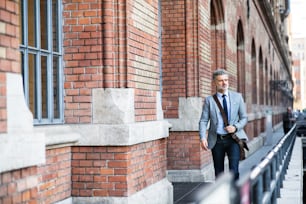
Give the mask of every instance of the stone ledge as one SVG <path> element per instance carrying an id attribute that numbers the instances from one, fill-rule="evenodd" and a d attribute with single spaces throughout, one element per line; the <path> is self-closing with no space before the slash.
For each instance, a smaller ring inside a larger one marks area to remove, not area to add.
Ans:
<path id="1" fill-rule="evenodd" d="M 76 132 L 75 132 L 67 125 L 49 125 L 44 126 L 38 126 L 33 129 L 37 132 L 39 132 L 44 133 L 46 137 L 45 145 L 47 149 L 49 149 L 67 146 L 71 146 L 78 142 L 80 136 L 81 135 Z"/>
<path id="2" fill-rule="evenodd" d="M 70 126 L 74 132 L 78 132 L 80 135 L 79 141 L 77 145 L 108 146 L 106 145 L 115 146 L 121 146 L 132 145 L 136 144 L 155 140 L 168 137 L 170 124 L 165 120 L 160 121 L 141 122 L 128 124 L 121 124 L 107 125 L 103 124 L 73 125 Z"/>
<path id="3" fill-rule="evenodd" d="M 45 141 L 45 145 L 48 149 L 53 148 L 65 146 L 81 145 L 100 146 L 119 146 L 132 145 L 136 144 L 155 140 L 168 137 L 170 124 L 165 120 L 159 121 L 141 122 L 129 124 L 114 124 L 114 125 L 96 124 L 65 125 L 39 126 L 34 128 L 36 133 L 43 133 L 46 137 Z"/>

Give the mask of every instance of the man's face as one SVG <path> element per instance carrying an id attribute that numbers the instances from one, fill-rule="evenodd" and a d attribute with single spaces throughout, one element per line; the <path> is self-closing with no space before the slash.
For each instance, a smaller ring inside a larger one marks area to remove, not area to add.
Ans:
<path id="1" fill-rule="evenodd" d="M 287 110 L 290 114 L 292 111 L 292 109 L 288 107 Z"/>
<path id="2" fill-rule="evenodd" d="M 214 81 L 215 84 L 217 88 L 217 91 L 223 93 L 226 91 L 227 91 L 227 90 L 229 86 L 228 75 L 218 75 Z"/>

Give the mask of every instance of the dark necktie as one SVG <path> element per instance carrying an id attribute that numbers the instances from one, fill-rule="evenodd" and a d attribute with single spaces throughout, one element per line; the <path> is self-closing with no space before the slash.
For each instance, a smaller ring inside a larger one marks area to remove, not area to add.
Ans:
<path id="1" fill-rule="evenodd" d="M 228 110 L 226 98 L 226 97 L 225 93 L 223 96 L 222 94 L 223 100 L 223 107 L 226 117 L 227 121 L 228 119 Z"/>

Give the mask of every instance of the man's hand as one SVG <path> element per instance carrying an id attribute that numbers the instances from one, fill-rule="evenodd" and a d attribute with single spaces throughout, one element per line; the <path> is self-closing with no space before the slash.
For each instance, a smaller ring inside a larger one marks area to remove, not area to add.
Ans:
<path id="1" fill-rule="evenodd" d="M 236 127 L 232 125 L 228 125 L 230 126 L 226 126 L 224 129 L 229 133 L 235 133 L 236 129 Z"/>
<path id="2" fill-rule="evenodd" d="M 206 139 L 201 139 L 201 141 L 200 141 L 202 149 L 206 151 L 208 150 L 208 144 Z"/>

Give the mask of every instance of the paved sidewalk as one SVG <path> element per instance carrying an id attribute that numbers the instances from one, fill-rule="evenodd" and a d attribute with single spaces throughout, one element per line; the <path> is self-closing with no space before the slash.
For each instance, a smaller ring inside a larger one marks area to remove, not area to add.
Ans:
<path id="1" fill-rule="evenodd" d="M 174 204 L 181 204 L 194 203 L 194 200 L 197 194 L 204 186 L 210 184 L 207 182 L 189 182 L 191 183 L 183 182 L 175 182 L 177 183 L 173 183 L 174 191 Z"/>
<path id="2" fill-rule="evenodd" d="M 300 137 L 297 137 L 294 147 L 290 163 L 289 164 L 288 171 L 285 177 L 283 188 L 281 190 L 281 197 L 277 201 L 278 203 L 283 204 L 291 203 L 297 204 L 302 203 L 303 183 L 303 168 L 302 164 L 303 160 L 302 151 L 302 141 Z M 279 128 L 272 133 L 272 138 L 269 145 L 264 145 L 240 163 L 239 167 L 241 178 L 245 174 L 251 171 L 253 167 L 257 165 L 267 154 L 280 140 L 284 135 L 282 128 Z M 192 200 L 198 191 L 204 186 L 210 184 L 207 182 L 202 183 L 173 183 L 174 191 L 174 204 L 181 204 L 192 203 Z"/>
<path id="3" fill-rule="evenodd" d="M 281 194 L 280 198 L 277 199 L 277 203 L 280 204 L 302 204 L 303 202 L 303 148 L 303 144 L 302 140 L 304 140 L 300 137 L 297 137 L 295 143 L 292 154 L 288 169 L 283 182 L 283 186 L 281 189 Z"/>
<path id="4" fill-rule="evenodd" d="M 284 135 L 283 129 L 281 128 L 279 128 L 273 132 L 272 133 L 272 139 L 270 144 L 268 145 L 264 145 L 259 149 L 257 150 L 243 161 L 240 162 L 239 167 L 240 175 L 244 175 L 246 173 L 250 172 L 254 166 L 255 166 L 261 161 L 263 157 L 265 157 L 270 150 L 277 144 Z"/>

